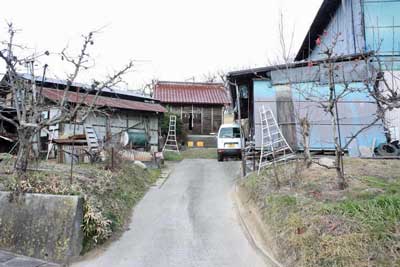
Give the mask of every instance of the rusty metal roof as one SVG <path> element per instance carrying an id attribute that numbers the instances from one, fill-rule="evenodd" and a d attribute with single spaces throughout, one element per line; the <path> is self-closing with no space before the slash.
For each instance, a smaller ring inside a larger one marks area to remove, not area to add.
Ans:
<path id="1" fill-rule="evenodd" d="M 102 96 L 98 96 L 95 104 L 99 107 L 106 107 L 123 109 L 156 112 L 166 112 L 166 109 L 159 104 L 155 103 L 142 102 L 123 99 Z M 83 103 L 87 105 L 91 105 L 94 101 L 95 95 L 87 95 L 83 93 L 78 93 L 69 91 L 67 94 L 67 98 L 68 102 L 75 103 Z M 59 101 L 62 99 L 64 92 L 63 90 L 52 89 L 48 88 L 43 88 L 42 93 L 43 96 L 53 101 Z"/>
<path id="2" fill-rule="evenodd" d="M 155 84 L 154 91 L 154 98 L 158 100 L 163 103 L 174 103 L 197 104 L 228 104 L 230 103 L 228 95 L 222 83 L 204 83 L 182 82 L 168 82 L 160 81 Z"/>

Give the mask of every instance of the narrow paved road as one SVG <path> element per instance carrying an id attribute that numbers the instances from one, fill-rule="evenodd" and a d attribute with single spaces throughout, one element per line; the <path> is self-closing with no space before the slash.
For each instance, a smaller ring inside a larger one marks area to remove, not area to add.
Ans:
<path id="1" fill-rule="evenodd" d="M 130 230 L 124 233 L 120 239 L 112 244 L 105 252 L 93 259 L 72 265 L 76 267 L 180 267 L 258 267 L 265 266 L 263 259 L 250 244 L 240 225 L 231 195 L 234 181 L 239 172 L 239 162 L 226 162 L 220 163 L 215 160 L 197 160 L 185 160 L 177 165 L 166 182 L 162 187 L 153 187 L 135 209 L 130 226 Z"/>

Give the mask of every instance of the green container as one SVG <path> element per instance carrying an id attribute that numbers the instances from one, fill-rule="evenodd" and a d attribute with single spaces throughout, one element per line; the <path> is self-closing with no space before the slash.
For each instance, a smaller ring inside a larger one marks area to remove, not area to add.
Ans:
<path id="1" fill-rule="evenodd" d="M 145 131 L 143 130 L 129 130 L 128 132 L 129 142 L 128 140 L 128 145 L 143 147 L 145 147 L 148 143 L 148 137 Z"/>

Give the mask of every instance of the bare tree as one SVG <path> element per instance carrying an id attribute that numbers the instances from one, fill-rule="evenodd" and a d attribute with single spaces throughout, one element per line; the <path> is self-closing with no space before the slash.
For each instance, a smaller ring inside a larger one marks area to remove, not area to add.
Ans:
<path id="1" fill-rule="evenodd" d="M 42 93 L 42 88 L 38 89 L 35 79 L 35 65 L 40 57 L 50 55 L 47 51 L 43 53 L 34 55 L 27 57 L 19 58 L 15 50 L 17 46 L 14 42 L 16 31 L 12 24 L 8 23 L 8 30 L 9 38 L 5 43 L 6 47 L 0 50 L 0 57 L 4 62 L 7 69 L 6 78 L 8 91 L 12 96 L 13 102 L 12 106 L 15 110 L 16 118 L 11 118 L 3 112 L 5 107 L 2 103 L 2 110 L 0 113 L 0 119 L 8 122 L 14 126 L 17 131 L 19 144 L 15 167 L 19 183 L 28 178 L 26 175 L 29 159 L 31 142 L 35 136 L 43 129 L 49 126 L 61 123 L 84 121 L 90 113 L 96 111 L 96 102 L 103 89 L 115 86 L 122 81 L 122 76 L 130 70 L 133 66 L 133 60 L 121 69 L 106 77 L 104 81 L 93 80 L 92 84 L 88 88 L 78 87 L 74 86 L 74 83 L 81 72 L 92 67 L 90 63 L 89 47 L 94 44 L 94 36 L 98 31 L 93 31 L 83 36 L 83 41 L 80 52 L 77 56 L 71 56 L 65 48 L 60 55 L 62 60 L 73 67 L 72 73 L 67 76 L 67 82 L 59 101 L 51 102 L 44 100 Z M 28 64 L 31 80 L 27 80 L 22 78 L 18 71 L 19 64 Z M 51 110 L 58 110 L 55 116 L 44 118 L 42 114 Z M 74 93 L 75 101 L 71 104 L 72 93 Z M 78 88 L 73 92 L 71 92 L 72 88 Z M 95 96 L 89 98 L 89 95 Z"/>
<path id="2" fill-rule="evenodd" d="M 329 115 L 333 142 L 335 149 L 335 161 L 333 167 L 325 166 L 324 167 L 332 168 L 336 170 L 337 185 L 339 189 L 343 189 L 347 186 L 347 182 L 345 178 L 343 159 L 344 154 L 354 140 L 358 136 L 363 132 L 373 126 L 380 121 L 384 120 L 384 114 L 387 107 L 380 106 L 377 100 L 377 110 L 371 121 L 351 134 L 351 136 L 346 136 L 346 141 L 341 135 L 340 122 L 341 118 L 339 116 L 338 103 L 348 96 L 355 93 L 361 93 L 369 95 L 369 86 L 371 77 L 371 73 L 367 72 L 365 86 L 360 87 L 352 85 L 351 73 L 358 74 L 359 68 L 362 63 L 368 64 L 369 55 L 365 55 L 366 61 L 354 60 L 352 58 L 351 64 L 347 64 L 346 60 L 340 60 L 335 56 L 335 48 L 340 37 L 340 33 L 333 38 L 332 44 L 324 44 L 319 38 L 316 45 L 319 45 L 324 59 L 319 63 L 320 67 L 320 71 L 319 75 L 325 75 L 327 79 L 327 92 L 323 92 L 318 83 L 308 88 L 294 87 L 303 97 L 311 103 L 315 103 L 318 107 L 322 109 L 324 113 Z"/>
<path id="3" fill-rule="evenodd" d="M 325 44 L 322 40 L 322 36 L 317 39 L 316 43 L 319 48 L 323 59 L 318 61 L 319 70 L 318 73 L 304 73 L 304 75 L 325 75 L 327 82 L 327 92 L 322 92 L 320 83 L 316 82 L 308 88 L 304 88 L 303 84 L 298 84 L 298 80 L 304 80 L 299 77 L 299 71 L 294 75 L 297 77 L 292 77 L 291 69 L 296 66 L 290 54 L 292 40 L 287 46 L 287 39 L 284 32 L 284 22 L 281 14 L 279 32 L 281 48 L 281 59 L 277 61 L 284 63 L 276 68 L 286 76 L 290 88 L 298 93 L 306 100 L 310 102 L 310 105 L 315 105 L 321 109 L 323 113 L 329 115 L 332 132 L 332 139 L 335 150 L 335 162 L 333 167 L 324 165 L 324 167 L 336 169 L 337 183 L 339 188 L 344 189 L 347 185 L 344 172 L 343 161 L 343 157 L 344 153 L 357 136 L 380 121 L 385 121 L 385 114 L 387 111 L 400 106 L 400 98 L 399 89 L 394 86 L 394 75 L 391 75 L 392 82 L 387 82 L 387 73 L 385 77 L 383 69 L 391 69 L 384 66 L 380 60 L 379 56 L 375 56 L 375 64 L 371 65 L 371 54 L 362 55 L 359 60 L 351 59 L 353 64 L 348 64 L 346 67 L 346 62 L 340 62 L 339 57 L 335 52 L 336 44 L 341 41 L 341 34 L 337 33 L 332 39 L 331 43 Z M 340 119 L 338 109 L 338 103 L 343 100 L 346 96 L 359 92 L 372 96 L 376 100 L 377 106 L 377 110 L 371 121 L 351 134 L 351 136 L 346 136 L 347 139 L 341 138 Z M 311 155 L 309 146 L 310 134 L 310 122 L 307 116 L 302 116 L 298 110 L 296 116 L 299 126 L 303 144 L 305 162 L 309 167 L 311 164 Z M 374 74 L 369 70 L 364 82 L 365 86 L 361 88 L 352 85 L 352 81 L 348 72 L 353 72 L 356 76 L 362 64 L 374 67 Z M 310 60 L 308 66 L 312 70 L 314 62 Z M 290 38 L 293 39 L 293 32 Z M 349 69 L 349 65 L 354 66 Z"/>

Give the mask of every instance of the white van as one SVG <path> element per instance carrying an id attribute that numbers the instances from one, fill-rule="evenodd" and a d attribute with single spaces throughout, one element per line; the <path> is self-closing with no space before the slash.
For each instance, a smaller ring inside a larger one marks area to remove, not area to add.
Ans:
<path id="1" fill-rule="evenodd" d="M 218 161 L 223 161 L 225 156 L 235 156 L 241 158 L 241 145 L 240 128 L 240 124 L 224 124 L 220 126 L 217 138 L 218 139 L 217 144 Z"/>

